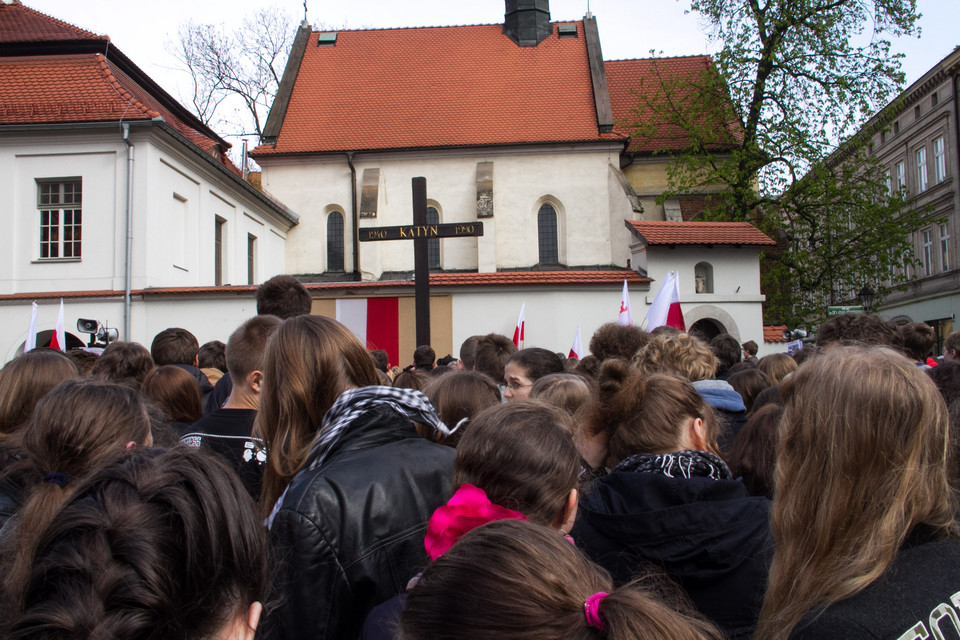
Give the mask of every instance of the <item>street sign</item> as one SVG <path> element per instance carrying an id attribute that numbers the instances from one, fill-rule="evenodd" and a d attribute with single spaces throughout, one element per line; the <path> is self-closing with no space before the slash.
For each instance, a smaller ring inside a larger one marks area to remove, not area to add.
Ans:
<path id="1" fill-rule="evenodd" d="M 367 227 L 361 228 L 359 238 L 360 242 L 425 238 L 429 239 L 436 238 L 471 237 L 483 235 L 483 222 L 477 222 L 432 224 L 426 225 L 409 225 L 385 227 Z"/>
<path id="2" fill-rule="evenodd" d="M 863 306 L 857 305 L 853 305 L 851 306 L 827 306 L 827 316 L 830 317 L 846 314 L 861 314 L 865 312 Z"/>

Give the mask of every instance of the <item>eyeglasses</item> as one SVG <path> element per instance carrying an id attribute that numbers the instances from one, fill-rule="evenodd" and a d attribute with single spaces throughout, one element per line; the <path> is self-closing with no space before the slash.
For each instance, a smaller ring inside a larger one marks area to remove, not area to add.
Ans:
<path id="1" fill-rule="evenodd" d="M 522 388 L 529 387 L 533 386 L 533 383 L 520 384 L 518 383 L 506 383 L 505 387 L 509 389 L 514 392 L 515 392 Z"/>

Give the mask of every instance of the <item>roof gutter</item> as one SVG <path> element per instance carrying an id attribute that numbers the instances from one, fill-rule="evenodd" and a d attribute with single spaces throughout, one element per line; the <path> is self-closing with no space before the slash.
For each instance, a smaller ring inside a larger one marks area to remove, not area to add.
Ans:
<path id="1" fill-rule="evenodd" d="M 130 127 L 128 123 L 122 123 L 123 139 L 128 151 L 127 164 L 125 233 L 124 282 L 123 315 L 123 340 L 131 341 L 131 297 L 132 263 L 133 225 L 133 191 L 134 147 L 129 138 Z"/>
<path id="2" fill-rule="evenodd" d="M 353 163 L 354 151 L 347 151 L 346 155 L 351 174 L 351 198 L 353 229 L 352 237 L 354 273 L 359 281 L 361 274 L 359 264 L 359 215 L 357 193 L 357 177 L 355 165 Z"/>

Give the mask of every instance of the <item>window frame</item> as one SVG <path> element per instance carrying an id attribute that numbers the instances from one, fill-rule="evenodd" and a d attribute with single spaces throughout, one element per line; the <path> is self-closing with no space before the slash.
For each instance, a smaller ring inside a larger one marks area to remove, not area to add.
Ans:
<path id="1" fill-rule="evenodd" d="M 949 232 L 949 228 L 947 223 L 940 223 L 939 226 L 941 261 L 941 271 L 946 272 L 950 270 L 950 260 L 949 241 L 950 237 Z"/>
<path id="2" fill-rule="evenodd" d="M 73 262 L 82 260 L 82 230 L 83 216 L 82 193 L 82 177 L 36 178 L 36 202 L 38 233 L 36 248 L 37 261 L 48 262 Z M 54 200 L 50 191 L 45 192 L 45 188 L 54 185 L 58 188 Z M 69 190 L 69 202 L 67 184 L 75 188 Z"/>
<path id="3" fill-rule="evenodd" d="M 922 253 L 924 277 L 928 277 L 933 275 L 932 255 L 932 232 L 929 228 L 922 230 Z"/>
<path id="4" fill-rule="evenodd" d="M 900 160 L 895 164 L 897 187 L 898 191 L 906 189 L 906 184 L 905 161 Z"/>
<path id="5" fill-rule="evenodd" d="M 939 184 L 946 180 L 946 150 L 944 136 L 941 135 L 933 140 L 934 166 L 935 184 Z"/>
<path id="6" fill-rule="evenodd" d="M 257 272 L 257 236 L 251 233 L 247 233 L 247 285 L 253 285 L 257 283 L 256 270 Z"/>
<path id="7" fill-rule="evenodd" d="M 926 151 L 925 147 L 921 147 L 915 151 L 917 171 L 917 192 L 920 193 L 924 192 L 928 186 L 928 180 L 926 156 Z"/>
<path id="8" fill-rule="evenodd" d="M 225 262 L 225 233 L 227 220 L 219 216 L 215 216 L 214 243 L 214 286 L 224 286 Z"/>

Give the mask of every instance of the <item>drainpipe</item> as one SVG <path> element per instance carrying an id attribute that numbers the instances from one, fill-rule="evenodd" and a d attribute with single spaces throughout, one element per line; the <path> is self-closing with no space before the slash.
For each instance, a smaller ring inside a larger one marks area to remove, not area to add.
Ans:
<path id="1" fill-rule="evenodd" d="M 127 148 L 126 218 L 126 231 L 124 267 L 125 271 L 124 278 L 125 282 L 123 306 L 123 340 L 131 341 L 131 318 L 131 291 L 132 269 L 133 213 L 133 179 L 134 157 L 134 147 L 129 140 L 129 124 L 124 123 L 122 127 L 123 133 L 123 140 Z"/>
<path id="2" fill-rule="evenodd" d="M 346 155 L 351 174 L 351 185 L 353 232 L 352 244 L 353 246 L 353 259 L 354 273 L 358 281 L 361 280 L 359 264 L 359 216 L 357 196 L 357 178 L 356 169 L 353 163 L 354 152 L 348 151 Z"/>

